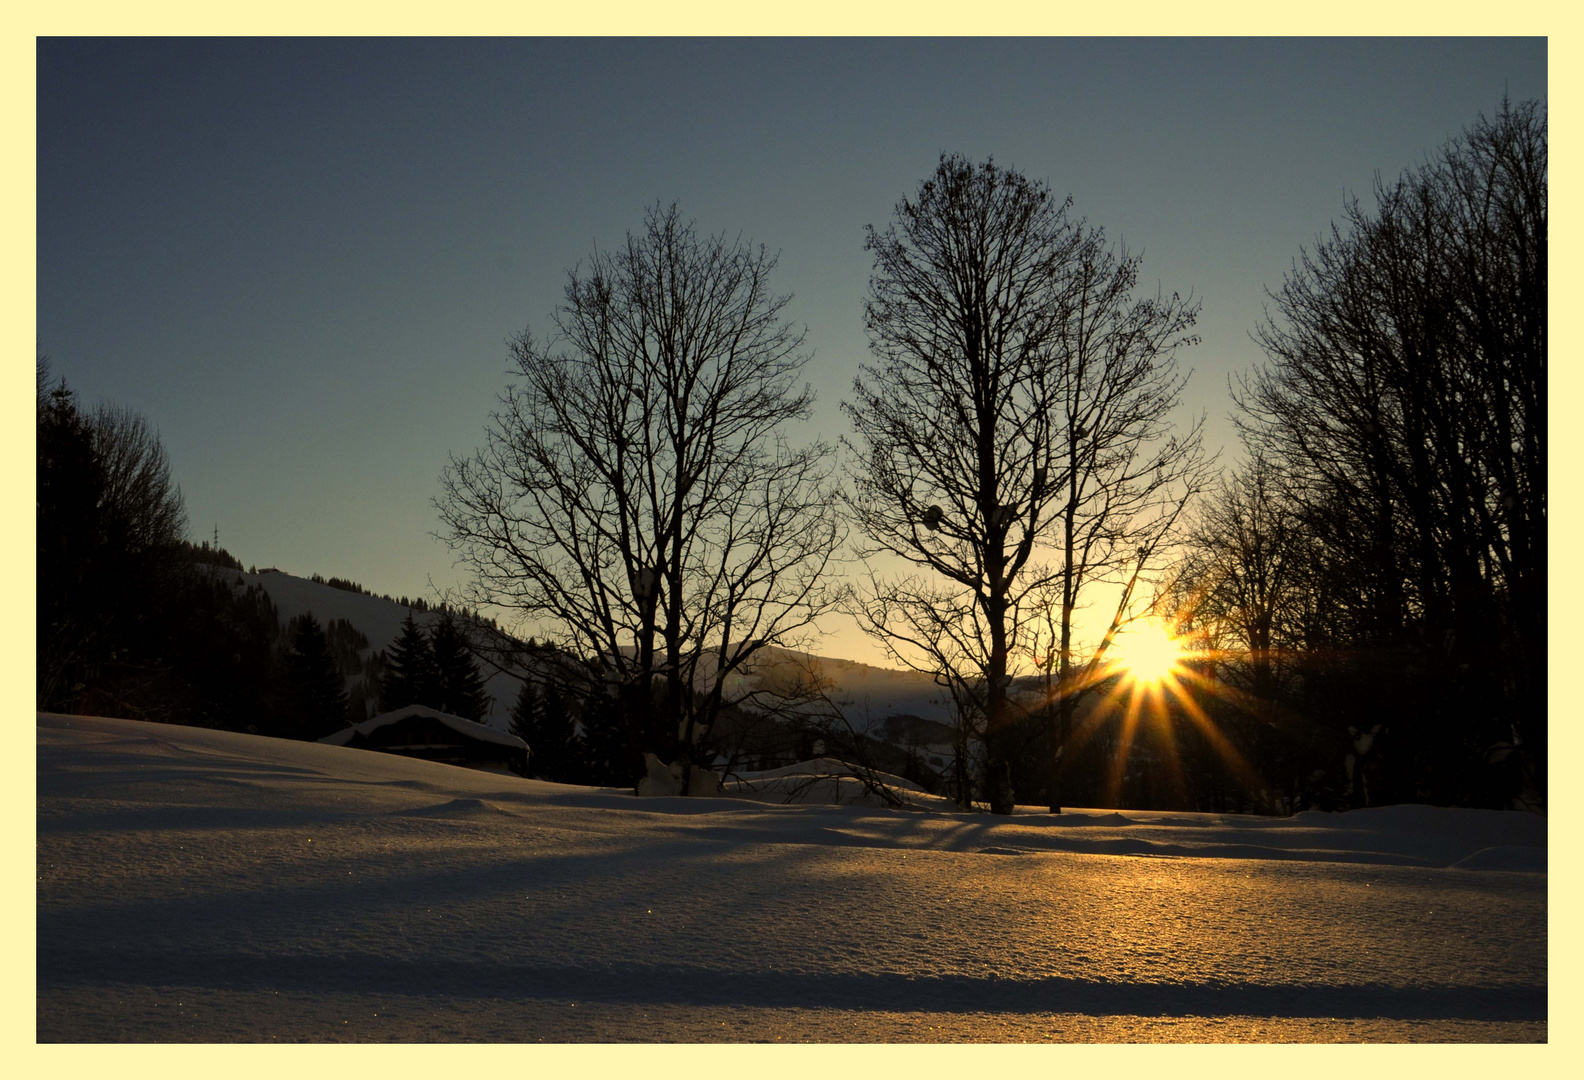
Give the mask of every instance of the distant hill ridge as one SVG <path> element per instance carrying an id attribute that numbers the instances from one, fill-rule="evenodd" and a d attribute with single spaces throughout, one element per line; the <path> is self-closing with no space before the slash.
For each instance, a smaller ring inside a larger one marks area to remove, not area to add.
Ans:
<path id="1" fill-rule="evenodd" d="M 926 674 L 878 667 L 856 661 L 821 656 L 793 650 L 770 647 L 763 651 L 760 667 L 794 666 L 805 669 L 810 666 L 831 683 L 830 698 L 846 712 L 854 726 L 865 730 L 897 715 L 941 722 L 949 721 L 950 709 L 944 693 Z M 346 620 L 369 640 L 369 652 L 387 649 L 397 637 L 410 609 L 417 624 L 427 627 L 442 616 L 441 610 L 417 603 L 406 605 L 388 596 L 376 595 L 344 579 L 313 576 L 304 578 L 270 567 L 254 572 L 226 569 L 245 584 L 261 586 L 275 605 L 282 621 L 310 611 L 322 624 L 334 619 Z M 486 672 L 486 692 L 493 698 L 487 724 L 505 732 L 521 680 L 516 674 Z"/>

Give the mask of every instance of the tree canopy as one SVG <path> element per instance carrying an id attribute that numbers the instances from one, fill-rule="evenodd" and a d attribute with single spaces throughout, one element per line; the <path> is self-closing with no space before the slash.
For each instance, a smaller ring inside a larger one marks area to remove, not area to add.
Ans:
<path id="1" fill-rule="evenodd" d="M 901 558 L 925 573 L 901 577 L 874 576 L 852 610 L 900 661 L 935 673 L 952 692 L 965 732 L 982 721 L 989 802 L 997 813 L 1011 812 L 1012 709 L 1006 691 L 1021 633 L 1055 589 L 1063 657 L 1070 654 L 1072 613 L 1085 584 L 1147 558 L 1200 480 L 1199 428 L 1171 435 L 1167 421 L 1184 385 L 1172 366 L 1176 350 L 1191 343 L 1196 306 L 1180 298 L 1134 298 L 1139 260 L 1109 247 L 1101 231 L 1071 217 L 1071 200 L 1057 201 L 1046 185 L 988 162 L 946 155 L 913 198 L 899 202 L 891 226 L 867 231 L 874 262 L 864 313 L 875 364 L 863 366 L 844 409 L 857 433 L 849 510 L 868 543 L 864 554 Z"/>
<path id="2" fill-rule="evenodd" d="M 571 272 L 548 339 L 523 334 L 512 343 L 513 375 L 480 451 L 450 463 L 437 504 L 450 542 L 472 579 L 467 595 L 477 605 L 509 609 L 590 665 L 590 694 L 618 694 L 627 734 L 623 768 L 636 779 L 646 750 L 690 764 L 695 742 L 719 713 L 730 677 L 768 643 L 790 642 L 830 605 L 824 573 L 841 538 L 827 481 L 830 449 L 822 443 L 792 448 L 780 434 L 781 424 L 808 416 L 812 397 L 797 381 L 805 361 L 802 332 L 784 318 L 788 299 L 769 287 L 776 260 L 761 246 L 698 234 L 676 206 L 648 211 L 643 229 Z"/>

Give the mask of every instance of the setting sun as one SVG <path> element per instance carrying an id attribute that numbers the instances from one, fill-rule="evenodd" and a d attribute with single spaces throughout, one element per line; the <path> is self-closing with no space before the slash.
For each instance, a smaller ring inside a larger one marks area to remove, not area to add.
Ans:
<path id="1" fill-rule="evenodd" d="M 1117 656 L 1117 663 L 1136 681 L 1146 683 L 1157 682 L 1173 672 L 1183 655 L 1181 644 L 1161 623 L 1150 621 L 1140 623 L 1118 636 L 1114 646 Z"/>

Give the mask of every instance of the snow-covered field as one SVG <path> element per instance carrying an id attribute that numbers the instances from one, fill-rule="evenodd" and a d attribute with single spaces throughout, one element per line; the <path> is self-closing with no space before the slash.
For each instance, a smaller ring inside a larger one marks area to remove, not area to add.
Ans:
<path id="1" fill-rule="evenodd" d="M 719 799 L 637 799 L 623 792 L 562 786 L 337 747 L 130 721 L 39 715 L 37 749 L 37 1038 L 41 1041 L 934 1041 L 1296 1041 L 1544 1041 L 1547 1037 L 1546 821 L 1534 815 L 1399 807 L 1279 820 L 1168 813 L 1077 811 L 1054 818 L 1031 809 L 1012 818 Z"/>

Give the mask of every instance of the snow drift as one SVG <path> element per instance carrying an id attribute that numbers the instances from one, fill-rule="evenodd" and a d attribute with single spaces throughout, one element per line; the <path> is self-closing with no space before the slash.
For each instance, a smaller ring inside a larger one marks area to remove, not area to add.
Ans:
<path id="1" fill-rule="evenodd" d="M 37 1038 L 42 1041 L 230 1040 L 509 1041 L 920 1040 L 1546 1040 L 1547 1016 L 1546 821 L 1537 815 L 1402 807 L 1277 819 L 1093 810 L 994 819 L 985 815 L 841 805 L 776 805 L 742 797 L 640 799 L 625 791 L 570 787 L 354 749 L 112 719 L 38 716 Z"/>

